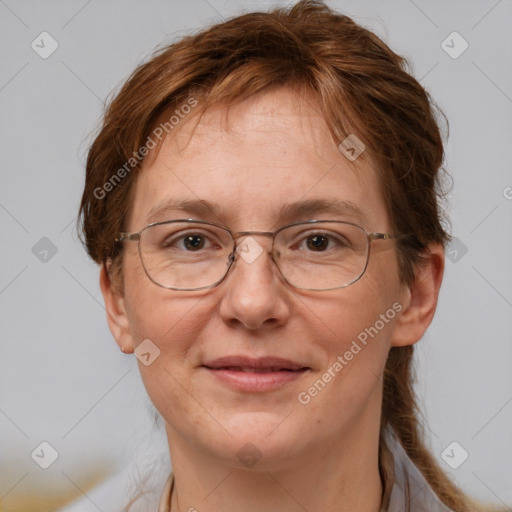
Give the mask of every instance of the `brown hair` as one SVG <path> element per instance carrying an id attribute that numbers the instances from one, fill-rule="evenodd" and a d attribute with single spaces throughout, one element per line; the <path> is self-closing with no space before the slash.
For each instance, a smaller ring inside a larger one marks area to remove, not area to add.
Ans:
<path id="1" fill-rule="evenodd" d="M 414 234 L 399 241 L 397 250 L 401 280 L 410 284 L 414 278 L 414 271 L 430 243 L 445 243 L 450 238 L 443 226 L 443 217 L 440 206 L 444 151 L 438 120 L 439 110 L 423 87 L 408 73 L 408 63 L 375 35 L 346 16 L 336 13 L 319 1 L 301 1 L 291 8 L 278 8 L 268 13 L 250 13 L 232 19 L 185 38 L 156 52 L 150 60 L 135 70 L 107 108 L 102 126 L 88 153 L 85 187 L 80 208 L 81 228 L 89 255 L 100 265 L 113 260 L 113 269 L 120 269 L 121 251 L 112 245 L 117 233 L 122 230 L 130 205 L 130 193 L 135 172 L 141 165 L 140 150 L 152 140 L 157 120 L 176 111 L 195 98 L 197 114 L 214 105 L 230 105 L 275 86 L 305 86 L 315 94 L 334 140 L 339 143 L 352 133 L 361 139 L 378 172 L 393 230 L 398 233 Z M 454 511 L 470 511 L 465 497 L 448 479 L 426 447 L 421 430 L 413 385 L 412 365 L 413 347 L 391 348 L 384 375 L 382 414 L 382 430 L 388 425 L 393 427 L 408 454 L 443 502 Z"/>

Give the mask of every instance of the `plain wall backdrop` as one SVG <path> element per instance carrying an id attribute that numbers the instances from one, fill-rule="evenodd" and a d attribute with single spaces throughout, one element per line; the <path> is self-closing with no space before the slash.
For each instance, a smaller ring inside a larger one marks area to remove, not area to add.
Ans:
<path id="1" fill-rule="evenodd" d="M 165 466 L 167 445 L 161 431 L 155 430 L 134 357 L 121 354 L 108 331 L 98 280 L 98 271 L 79 243 L 74 223 L 84 180 L 84 163 L 90 135 L 99 124 L 105 99 L 158 46 L 244 11 L 265 10 L 278 2 L 219 0 L 103 0 L 0 0 L 0 174 L 1 263 L 0 268 L 1 347 L 0 368 L 0 510 L 11 510 L 25 499 L 25 510 L 51 510 L 74 497 L 82 497 L 91 510 L 111 510 L 112 494 L 95 494 L 93 487 L 147 454 L 160 454 Z M 512 235 L 512 3 L 508 0 L 384 0 L 331 0 L 327 4 L 376 32 L 392 49 L 410 60 L 414 74 L 447 115 L 450 125 L 446 165 L 454 180 L 448 199 L 454 242 L 448 249 L 445 277 L 436 318 L 426 337 L 417 345 L 418 383 L 430 445 L 443 466 L 466 491 L 483 500 L 512 504 L 512 377 Z M 469 457 L 454 470 L 440 454 L 455 440 L 455 459 L 467 452 Z M 28 503 L 33 495 L 40 501 L 36 508 Z M 40 467 L 56 456 L 55 462 L 47 469 Z"/>

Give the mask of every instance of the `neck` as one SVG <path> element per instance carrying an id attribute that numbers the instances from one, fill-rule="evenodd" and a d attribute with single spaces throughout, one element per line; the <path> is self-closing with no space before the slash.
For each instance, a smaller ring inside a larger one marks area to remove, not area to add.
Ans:
<path id="1" fill-rule="evenodd" d="M 258 512 L 262 510 L 278 510 L 282 512 L 295 512 L 307 510 L 322 510 L 336 512 L 377 512 L 380 508 L 383 492 L 379 470 L 379 436 L 374 424 L 371 428 L 352 429 L 357 435 L 344 432 L 338 437 L 343 440 L 335 444 L 325 442 L 323 450 L 319 444 L 274 465 L 257 464 L 250 469 L 240 469 L 226 461 L 220 462 L 204 455 L 167 426 L 174 476 L 174 487 L 171 503 L 171 512 L 219 512 L 227 510 L 236 510 L 242 512 Z"/>

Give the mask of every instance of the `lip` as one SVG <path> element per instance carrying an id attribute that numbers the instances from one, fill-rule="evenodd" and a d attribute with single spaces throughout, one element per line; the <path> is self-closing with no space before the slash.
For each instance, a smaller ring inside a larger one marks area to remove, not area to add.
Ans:
<path id="1" fill-rule="evenodd" d="M 267 357 L 253 358 L 241 355 L 232 355 L 205 362 L 203 366 L 215 369 L 230 367 L 236 367 L 259 370 L 262 369 L 275 369 L 298 370 L 307 366 L 287 359 L 276 357 Z"/>
<path id="2" fill-rule="evenodd" d="M 271 391 L 279 388 L 299 378 L 311 368 L 286 359 L 274 357 L 251 358 L 244 356 L 228 356 L 204 363 L 202 366 L 215 378 L 226 385 L 240 391 L 257 392 Z"/>

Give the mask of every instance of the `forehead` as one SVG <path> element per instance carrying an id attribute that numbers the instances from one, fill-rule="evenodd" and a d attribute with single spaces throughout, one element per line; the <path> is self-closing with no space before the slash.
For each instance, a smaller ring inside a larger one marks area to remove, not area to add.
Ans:
<path id="1" fill-rule="evenodd" d="M 311 218 L 320 202 L 326 205 L 324 216 L 357 221 L 366 228 L 376 230 L 374 224 L 377 219 L 380 227 L 387 226 L 387 217 L 376 174 L 368 158 L 350 162 L 339 150 L 328 129 L 314 96 L 301 94 L 285 87 L 252 97 L 228 108 L 209 109 L 199 118 L 192 115 L 173 131 L 153 158 L 145 162 L 135 182 L 129 229 L 138 230 L 148 223 L 169 218 L 182 218 L 186 211 L 179 212 L 175 207 L 179 203 L 208 203 L 203 212 L 196 208 L 188 217 L 198 218 L 210 215 L 216 221 L 227 223 L 235 229 L 264 229 L 274 226 L 286 215 L 289 221 L 299 220 L 301 213 Z M 338 217 L 336 206 L 342 206 Z M 296 207 L 307 203 L 309 208 Z"/>

